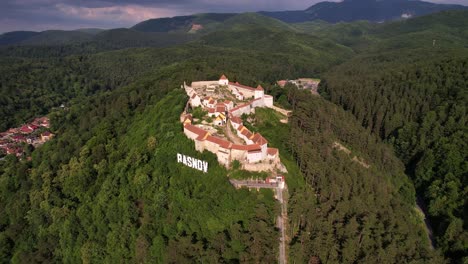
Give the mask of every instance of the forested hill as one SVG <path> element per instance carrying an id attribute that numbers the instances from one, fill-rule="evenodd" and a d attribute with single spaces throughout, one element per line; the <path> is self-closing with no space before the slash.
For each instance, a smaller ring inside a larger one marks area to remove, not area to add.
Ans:
<path id="1" fill-rule="evenodd" d="M 407 172 L 411 177 L 420 196 L 426 204 L 426 209 L 434 231 L 436 247 L 442 249 L 446 255 L 460 263 L 467 253 L 467 232 L 465 227 L 466 213 L 467 180 L 466 176 L 468 172 L 466 167 L 468 142 L 467 125 L 468 49 L 441 52 L 428 49 L 423 49 L 411 54 L 400 54 L 392 53 L 356 58 L 338 67 L 326 74 L 320 88 L 322 95 L 353 113 L 362 125 L 394 146 L 395 151 L 401 160 L 405 163 Z"/>
<path id="2" fill-rule="evenodd" d="M 0 227 L 1 258 L 23 263 L 46 262 L 136 262 L 159 263 L 214 262 L 275 263 L 278 232 L 274 229 L 277 210 L 271 191 L 254 192 L 233 189 L 226 179 L 227 171 L 218 165 L 214 154 L 195 152 L 193 143 L 184 136 L 178 120 L 187 98 L 179 88 L 182 81 L 217 78 L 220 67 L 230 76 L 236 76 L 247 83 L 257 80 L 273 83 L 277 75 L 307 73 L 307 69 L 290 70 L 288 63 L 266 68 L 275 63 L 272 54 L 256 56 L 249 51 L 216 50 L 216 59 L 205 60 L 213 47 L 194 50 L 167 49 L 161 52 L 151 49 L 129 50 L 104 53 L 92 58 L 97 67 L 92 69 L 101 81 L 114 89 L 73 99 L 68 110 L 53 111 L 50 116 L 57 138 L 33 152 L 32 161 L 7 157 L 0 169 L 1 206 Z M 280 147 L 289 172 L 287 177 L 291 192 L 290 215 L 291 258 L 303 263 L 313 256 L 328 262 L 358 261 L 371 263 L 379 260 L 391 262 L 395 260 L 439 263 L 440 259 L 429 247 L 422 220 L 414 211 L 414 192 L 399 162 L 383 144 L 366 132 L 345 113 L 329 103 L 293 88 L 286 90 L 275 87 L 267 87 L 276 90 L 276 96 L 285 96 L 297 113 L 291 120 L 291 125 L 281 124 L 273 112 L 260 112 L 253 118 L 274 146 Z M 135 76 L 117 61 L 160 61 L 167 57 L 173 58 L 174 62 Z M 178 151 L 209 161 L 209 173 L 203 174 L 177 165 L 174 157 Z M 367 169 L 353 161 L 352 157 L 332 148 L 334 140 L 344 144 L 373 167 Z M 182 52 L 187 56 L 177 62 L 176 55 Z M 110 72 L 116 75 L 113 81 L 108 80 Z"/>
<path id="3" fill-rule="evenodd" d="M 324 23 L 320 35 L 256 14 L 244 14 L 216 22 L 223 30 L 198 35 L 191 43 L 172 43 L 162 49 L 140 39 L 130 42 L 131 36 L 147 34 L 143 31 L 120 29 L 92 33 L 94 38 L 117 39 L 117 43 L 101 41 L 50 46 L 12 46 L 0 49 L 0 124 L 4 129 L 20 124 L 37 115 L 48 114 L 56 137 L 32 152 L 32 159 L 18 159 L 10 154 L 0 161 L 0 259 L 15 263 L 74 262 L 97 263 L 131 262 L 146 263 L 272 263 L 277 261 L 278 231 L 275 226 L 279 207 L 270 191 L 235 190 L 225 178 L 229 171 L 218 165 L 215 155 L 196 152 L 193 143 L 183 135 L 179 117 L 187 99 L 180 87 L 183 81 L 216 80 L 223 72 L 232 80 L 253 86 L 261 83 L 280 105 L 294 110 L 288 124 L 280 123 L 282 117 L 272 110 L 260 110 L 248 119 L 279 151 L 288 171 L 286 177 L 289 190 L 288 251 L 290 262 L 305 263 L 318 260 L 324 263 L 437 263 L 460 260 L 467 254 L 463 206 L 465 194 L 466 130 L 466 50 L 461 41 L 451 42 L 458 31 L 459 18 L 441 21 L 442 27 L 407 29 L 415 20 L 393 25 L 402 31 L 366 34 L 389 25 L 336 25 L 340 27 L 356 27 L 365 34 L 353 35 L 349 44 L 336 40 L 338 29 L 326 36 L 324 28 L 335 27 Z M 321 76 L 323 96 L 341 107 L 289 85 L 283 89 L 275 85 L 277 80 Z M 416 33 L 422 41 L 444 30 L 448 20 L 453 30 L 440 36 L 440 41 L 452 45 L 423 47 L 390 45 L 406 32 Z M 436 236 L 436 250 L 431 250 L 422 217 L 415 209 L 415 189 L 427 202 Z M 177 151 L 210 162 L 209 173 L 203 174 L 177 165 L 174 157 Z M 181 36 L 181 32 L 148 32 L 154 36 Z M 382 139 L 393 145 L 400 159 Z M 437 25 L 438 16 L 429 18 Z M 64 109 L 54 107 L 64 103 Z"/>

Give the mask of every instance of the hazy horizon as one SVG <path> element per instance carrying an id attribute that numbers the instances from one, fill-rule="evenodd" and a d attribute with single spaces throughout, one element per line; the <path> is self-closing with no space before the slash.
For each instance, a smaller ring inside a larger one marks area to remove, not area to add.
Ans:
<path id="1" fill-rule="evenodd" d="M 183 0 L 172 1 L 168 0 L 151 1 L 147 0 L 85 0 L 78 2 L 70 0 L 5 0 L 0 3 L 1 16 L 0 23 L 0 33 L 16 31 L 71 30 L 85 28 L 99 28 L 104 29 L 130 27 L 140 22 L 148 19 L 186 15 L 211 12 L 218 13 L 231 13 L 269 11 L 303 10 L 319 2 L 324 2 L 319 0 L 262 0 L 254 2 L 243 0 L 236 1 L 214 0 L 197 0 L 193 1 Z M 430 0 L 426 2 L 446 4 L 455 4 L 468 5 L 468 0 Z M 335 0 L 331 2 L 340 2 Z"/>

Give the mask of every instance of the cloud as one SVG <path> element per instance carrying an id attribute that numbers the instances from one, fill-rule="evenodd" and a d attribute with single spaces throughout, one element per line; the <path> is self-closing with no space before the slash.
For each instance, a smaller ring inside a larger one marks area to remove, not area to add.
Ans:
<path id="1" fill-rule="evenodd" d="M 164 8 L 147 7 L 135 5 L 114 6 L 104 7 L 81 7 L 62 4 L 57 4 L 56 7 L 62 14 L 83 20 L 100 21 L 117 21 L 120 23 L 136 23 L 145 20 L 157 17 L 162 17 L 173 16 L 177 14 L 175 10 Z"/>

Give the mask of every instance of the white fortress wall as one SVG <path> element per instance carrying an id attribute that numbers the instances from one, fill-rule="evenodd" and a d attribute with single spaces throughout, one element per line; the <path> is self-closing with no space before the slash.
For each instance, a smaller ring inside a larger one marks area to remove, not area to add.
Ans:
<path id="1" fill-rule="evenodd" d="M 260 151 L 250 151 L 252 152 L 248 152 L 247 157 L 249 163 L 254 163 L 262 160 L 263 159 L 262 154 L 262 152 Z"/>
<path id="2" fill-rule="evenodd" d="M 260 98 L 262 98 L 264 95 L 264 91 L 262 90 L 255 90 L 254 95 L 255 93 L 255 99 Z"/>
<path id="3" fill-rule="evenodd" d="M 262 155 L 262 159 L 268 158 L 267 157 L 267 144 L 263 144 L 265 145 L 261 145 Z"/>
<path id="4" fill-rule="evenodd" d="M 213 142 L 211 142 L 207 140 L 205 140 L 205 149 L 206 149 L 211 152 L 216 154 L 218 152 L 219 146 L 219 145 Z"/>
<path id="5" fill-rule="evenodd" d="M 201 88 L 205 86 L 216 85 L 218 85 L 218 81 L 198 81 L 196 82 L 192 82 L 191 85 L 193 88 Z"/>
<path id="6" fill-rule="evenodd" d="M 266 107 L 272 107 L 273 105 L 273 96 L 269 95 L 265 95 L 263 99 L 264 103 Z"/>
<path id="7" fill-rule="evenodd" d="M 263 107 L 265 106 L 264 99 L 265 98 L 260 98 L 253 100 L 251 103 L 252 107 Z"/>
<path id="8" fill-rule="evenodd" d="M 248 151 L 244 150 L 231 149 L 231 160 L 237 160 L 241 162 L 245 161 L 246 160 L 246 156 L 247 152 Z"/>
<path id="9" fill-rule="evenodd" d="M 203 152 L 205 149 L 205 140 L 194 140 L 195 142 L 195 149 L 200 152 Z"/>

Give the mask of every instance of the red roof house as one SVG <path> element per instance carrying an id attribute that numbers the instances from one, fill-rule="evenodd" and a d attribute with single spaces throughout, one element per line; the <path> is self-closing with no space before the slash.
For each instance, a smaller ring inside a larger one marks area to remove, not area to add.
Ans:
<path id="1" fill-rule="evenodd" d="M 33 132 L 33 128 L 32 130 L 29 126 L 25 125 L 21 127 L 20 130 L 21 133 L 28 134 L 32 132 Z"/>

